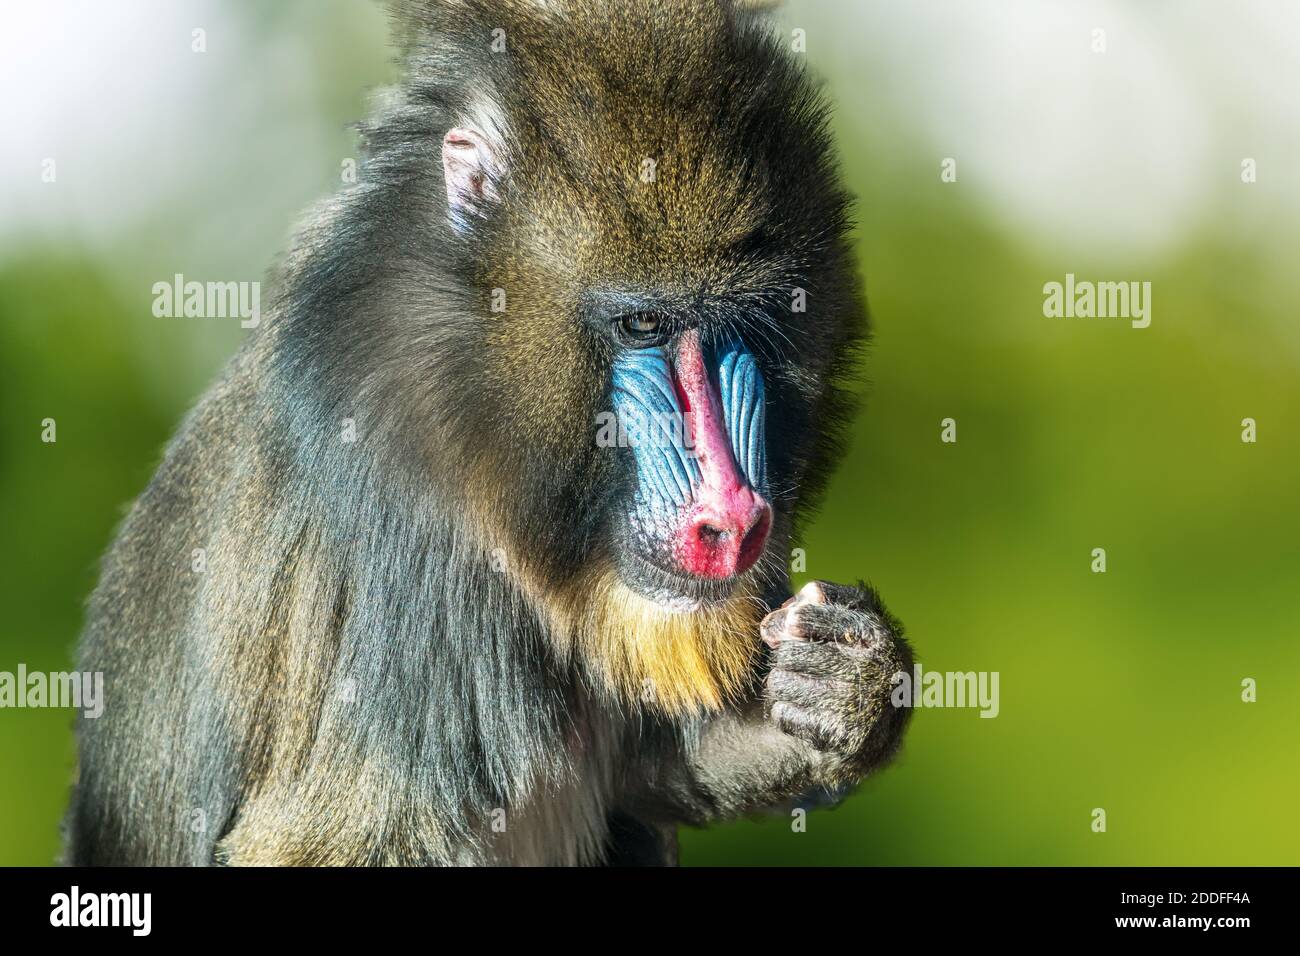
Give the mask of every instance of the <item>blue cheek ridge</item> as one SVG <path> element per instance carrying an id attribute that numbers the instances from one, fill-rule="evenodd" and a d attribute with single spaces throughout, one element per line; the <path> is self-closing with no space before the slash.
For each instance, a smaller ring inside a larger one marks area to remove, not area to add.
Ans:
<path id="1" fill-rule="evenodd" d="M 753 355 L 740 341 L 733 340 L 722 343 L 715 351 L 714 364 L 717 370 L 719 389 L 724 419 L 735 460 L 753 488 L 764 496 L 768 496 L 766 462 L 765 431 L 765 389 L 763 379 Z"/>
<path id="2" fill-rule="evenodd" d="M 665 351 L 662 347 L 624 352 L 616 361 L 613 371 L 613 408 L 626 431 L 635 459 L 639 482 L 638 496 L 647 504 L 668 505 L 678 509 L 692 500 L 692 488 L 700 479 L 699 466 L 686 446 L 685 421 L 673 386 L 671 368 Z"/>

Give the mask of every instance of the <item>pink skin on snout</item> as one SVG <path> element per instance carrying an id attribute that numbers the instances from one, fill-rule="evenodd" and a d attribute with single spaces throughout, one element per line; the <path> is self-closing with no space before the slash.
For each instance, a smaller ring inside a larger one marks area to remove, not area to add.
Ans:
<path id="1" fill-rule="evenodd" d="M 694 490 L 694 503 L 683 515 L 673 543 L 674 555 L 684 572 L 702 578 L 725 579 L 749 570 L 761 555 L 771 527 L 772 511 L 768 502 L 751 487 L 734 460 L 721 407 L 721 399 L 706 366 L 696 330 L 682 334 L 675 361 L 675 380 L 702 480 Z"/>

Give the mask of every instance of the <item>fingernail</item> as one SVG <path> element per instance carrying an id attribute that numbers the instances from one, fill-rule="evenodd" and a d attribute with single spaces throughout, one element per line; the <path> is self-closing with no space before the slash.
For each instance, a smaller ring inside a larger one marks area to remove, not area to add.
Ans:
<path id="1" fill-rule="evenodd" d="M 819 582 L 815 581 L 810 581 L 800 590 L 797 596 L 801 601 L 817 604 L 822 604 L 826 603 L 826 595 Z"/>

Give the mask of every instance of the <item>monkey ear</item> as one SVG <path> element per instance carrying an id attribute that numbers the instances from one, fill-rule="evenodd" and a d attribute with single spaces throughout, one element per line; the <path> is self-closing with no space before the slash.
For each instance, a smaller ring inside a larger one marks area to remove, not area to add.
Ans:
<path id="1" fill-rule="evenodd" d="M 488 203 L 497 201 L 496 181 L 500 174 L 499 161 L 487 137 L 475 127 L 456 127 L 446 133 L 441 147 L 449 214 L 453 226 L 461 230 L 468 230 L 473 217 Z"/>

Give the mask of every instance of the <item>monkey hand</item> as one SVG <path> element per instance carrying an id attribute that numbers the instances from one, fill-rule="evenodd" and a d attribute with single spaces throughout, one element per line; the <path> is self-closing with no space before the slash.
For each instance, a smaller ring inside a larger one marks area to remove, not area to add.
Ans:
<path id="1" fill-rule="evenodd" d="M 892 699 L 897 674 L 912 671 L 912 652 L 901 636 L 901 625 L 887 612 L 875 591 L 865 584 L 857 587 L 812 581 L 791 599 L 762 619 L 762 639 L 773 649 L 772 666 L 766 682 L 766 714 L 782 732 L 804 741 L 817 752 L 828 786 L 847 787 L 890 758 L 897 749 L 910 714 L 910 707 L 896 706 Z"/>

